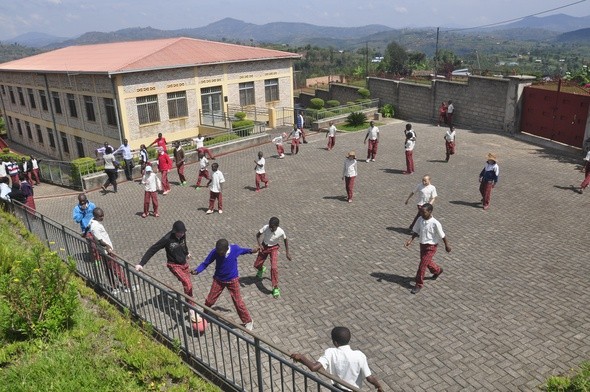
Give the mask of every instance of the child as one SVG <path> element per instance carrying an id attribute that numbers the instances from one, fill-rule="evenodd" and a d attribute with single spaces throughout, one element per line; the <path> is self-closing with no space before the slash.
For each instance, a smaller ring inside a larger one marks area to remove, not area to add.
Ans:
<path id="1" fill-rule="evenodd" d="M 181 144 L 179 141 L 177 141 L 174 148 L 173 152 L 174 156 L 174 159 L 176 163 L 177 171 L 179 177 L 179 181 L 181 186 L 186 186 L 186 178 L 184 174 L 185 162 L 185 154 Z"/>
<path id="2" fill-rule="evenodd" d="M 199 134 L 198 134 L 196 138 L 192 140 L 194 140 L 196 144 L 197 150 L 197 151 L 203 153 L 206 157 L 207 155 L 208 159 L 215 160 L 215 158 L 208 148 L 204 147 L 204 142 L 205 138 Z"/>
<path id="3" fill-rule="evenodd" d="M 366 144 L 367 140 L 369 141 L 368 145 L 367 156 L 366 162 L 375 161 L 376 154 L 377 154 L 379 138 L 379 127 L 375 126 L 373 121 L 371 121 L 364 140 L 364 144 Z"/>
<path id="4" fill-rule="evenodd" d="M 210 190 L 209 208 L 206 213 L 211 215 L 214 211 L 214 205 L 216 198 L 218 202 L 218 213 L 221 214 L 223 213 L 222 208 L 222 185 L 225 181 L 223 174 L 218 168 L 219 164 L 213 162 L 212 167 L 213 172 L 210 180 L 208 181 L 207 186 Z"/>
<path id="5" fill-rule="evenodd" d="M 167 195 L 171 190 L 168 179 L 168 173 L 172 168 L 172 161 L 170 157 L 165 150 L 160 150 L 158 158 L 158 169 L 161 173 L 162 179 L 163 195 Z"/>
<path id="6" fill-rule="evenodd" d="M 438 110 L 439 111 L 439 115 L 437 127 L 441 125 L 441 122 L 445 124 L 447 123 L 447 106 L 445 102 L 443 101 L 440 106 Z"/>
<path id="7" fill-rule="evenodd" d="M 153 213 L 155 217 L 159 217 L 158 208 L 158 199 L 157 192 L 162 189 L 162 184 L 160 180 L 154 172 L 151 166 L 145 166 L 145 173 L 142 178 L 141 183 L 145 186 L 144 199 L 142 218 L 146 218 L 149 214 L 150 200 L 153 205 Z"/>
<path id="8" fill-rule="evenodd" d="M 444 137 L 445 141 L 446 153 L 446 162 L 448 162 L 450 157 L 450 155 L 454 155 L 455 153 L 455 139 L 456 135 L 455 132 L 455 128 L 451 126 L 446 132 L 445 136 Z"/>
<path id="9" fill-rule="evenodd" d="M 272 144 L 273 142 L 276 146 L 277 151 L 278 155 L 278 158 L 281 159 L 285 157 L 283 143 L 286 138 L 287 140 L 287 135 L 288 134 L 284 133 L 283 134 L 276 137 L 272 139 Z"/>
<path id="10" fill-rule="evenodd" d="M 413 151 L 415 146 L 415 137 L 413 132 L 406 132 L 405 151 L 406 163 L 407 169 L 402 174 L 413 174 L 414 170 Z"/>
<path id="11" fill-rule="evenodd" d="M 346 189 L 348 202 L 350 203 L 352 202 L 353 194 L 354 183 L 357 173 L 357 163 L 356 158 L 355 151 L 350 151 L 347 156 L 347 159 L 345 159 L 342 179 L 345 180 L 345 187 Z"/>
<path id="12" fill-rule="evenodd" d="M 203 152 L 198 152 L 199 164 L 199 168 L 198 179 L 196 185 L 197 189 L 200 189 L 200 186 L 202 178 L 204 178 L 208 180 L 210 180 L 210 176 L 207 167 L 209 163 Z"/>
<path id="13" fill-rule="evenodd" d="M 327 150 L 329 151 L 334 147 L 335 143 L 335 136 L 337 131 L 336 127 L 332 121 L 331 120 L 329 124 L 330 126 L 326 134 L 326 136 L 328 139 Z"/>
<path id="14" fill-rule="evenodd" d="M 268 179 L 266 175 L 265 168 L 265 159 L 263 156 L 263 152 L 259 150 L 258 155 L 258 160 L 255 160 L 255 174 L 256 172 L 255 178 L 256 192 L 260 192 L 260 182 L 264 182 L 266 189 L 268 186 Z"/>
<path id="15" fill-rule="evenodd" d="M 254 266 L 258 271 L 256 275 L 260 279 L 267 269 L 263 264 L 270 253 L 271 265 L 271 279 L 273 288 L 272 293 L 274 298 L 280 298 L 280 290 L 278 286 L 278 262 L 279 242 L 282 237 L 285 246 L 286 256 L 289 261 L 291 261 L 291 257 L 289 253 L 288 242 L 285 232 L 279 227 L 279 219 L 276 217 L 272 217 L 267 225 L 265 225 L 256 233 L 256 239 L 259 247 L 257 257 Z"/>
<path id="16" fill-rule="evenodd" d="M 299 150 L 300 139 L 302 134 L 302 131 L 298 128 L 296 128 L 292 131 L 291 136 L 291 155 L 293 155 L 295 150 L 295 154 L 298 154 Z"/>
<path id="17" fill-rule="evenodd" d="M 205 302 L 205 307 L 212 307 L 226 287 L 229 291 L 233 302 L 237 312 L 245 328 L 249 330 L 253 330 L 253 321 L 245 305 L 240 292 L 240 286 L 238 268 L 238 256 L 249 253 L 252 254 L 256 252 L 256 249 L 242 248 L 236 244 L 229 244 L 226 239 L 221 239 L 216 242 L 215 249 L 211 250 L 209 254 L 201 264 L 190 273 L 197 275 L 202 272 L 214 261 L 216 262 L 215 271 L 213 277 L 213 282 L 209 293 Z"/>
<path id="18" fill-rule="evenodd" d="M 499 177 L 499 168 L 495 154 L 488 153 L 486 162 L 483 169 L 480 173 L 479 179 L 480 185 L 479 189 L 482 197 L 483 209 L 486 210 L 489 208 L 491 196 L 492 188 L 494 188 L 498 181 Z"/>

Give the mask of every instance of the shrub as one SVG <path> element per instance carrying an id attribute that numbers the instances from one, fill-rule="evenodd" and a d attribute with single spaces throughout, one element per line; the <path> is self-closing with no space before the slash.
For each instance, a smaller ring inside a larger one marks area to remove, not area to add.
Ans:
<path id="1" fill-rule="evenodd" d="M 364 99 L 368 99 L 370 96 L 370 92 L 368 89 L 364 88 L 359 88 L 357 91 L 358 94 Z"/>
<path id="2" fill-rule="evenodd" d="M 385 104 L 381 109 L 380 111 L 383 117 L 386 118 L 393 118 L 395 113 L 395 111 L 393 105 L 389 104 Z"/>
<path id="3" fill-rule="evenodd" d="M 71 166 L 71 175 L 73 184 L 82 184 L 81 177 L 87 174 L 94 173 L 98 171 L 96 164 L 96 160 L 89 157 L 85 157 L 72 160 L 70 164 Z"/>
<path id="4" fill-rule="evenodd" d="M 155 147 L 151 147 L 147 149 L 148 153 L 148 158 L 151 159 L 156 159 L 158 155 L 157 149 Z"/>
<path id="5" fill-rule="evenodd" d="M 351 125 L 352 126 L 358 126 L 363 124 L 367 122 L 367 120 L 365 114 L 360 112 L 353 112 L 348 116 L 346 120 L 347 124 Z"/>
<path id="6" fill-rule="evenodd" d="M 585 392 L 590 390 L 590 362 L 585 362 L 580 366 L 580 370 L 576 373 L 573 373 L 569 375 L 557 376 L 552 376 L 547 379 L 544 389 L 548 392 Z"/>
<path id="7" fill-rule="evenodd" d="M 246 114 L 245 112 L 236 112 L 234 115 L 235 118 L 239 121 L 241 121 L 245 119 L 247 115 Z"/>
<path id="8" fill-rule="evenodd" d="M 204 142 L 205 145 L 212 145 L 225 142 L 239 138 L 239 136 L 234 134 L 225 134 L 210 139 Z"/>
<path id="9" fill-rule="evenodd" d="M 312 109 L 316 109 L 318 110 L 324 108 L 324 106 L 325 104 L 323 99 L 319 98 L 312 98 L 310 101 L 310 108 Z"/>
<path id="10" fill-rule="evenodd" d="M 329 100 L 327 101 L 326 102 L 326 107 L 329 108 L 340 106 L 340 102 L 337 100 Z"/>
<path id="11" fill-rule="evenodd" d="M 238 136 L 243 137 L 248 136 L 251 134 L 254 127 L 254 121 L 250 120 L 240 120 L 238 121 L 234 121 L 232 124 L 232 128 Z"/>
<path id="12" fill-rule="evenodd" d="M 331 111 L 326 110 L 322 110 L 317 112 L 317 118 L 318 120 L 336 116 L 337 114 Z"/>

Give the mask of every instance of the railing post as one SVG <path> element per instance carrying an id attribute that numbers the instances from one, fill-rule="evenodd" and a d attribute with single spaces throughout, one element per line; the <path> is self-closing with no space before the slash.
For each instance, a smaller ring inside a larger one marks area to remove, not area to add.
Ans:
<path id="1" fill-rule="evenodd" d="M 70 254 L 70 250 L 67 239 L 65 230 L 65 226 L 63 225 L 61 225 L 61 230 L 62 232 L 65 245 L 66 254 L 69 256 Z"/>
<path id="2" fill-rule="evenodd" d="M 263 386 L 262 367 L 262 363 L 260 345 L 260 341 L 258 337 L 254 337 L 255 354 L 256 368 L 257 376 L 258 390 L 259 392 L 263 392 L 264 390 Z"/>
<path id="3" fill-rule="evenodd" d="M 178 292 L 176 292 L 176 298 L 177 302 L 179 305 L 181 310 L 179 318 L 178 323 L 181 327 L 184 343 L 184 351 L 188 354 L 190 350 L 189 349 L 187 331 L 185 327 L 184 318 L 184 313 L 183 311 L 185 302 L 183 296 Z M 190 320 L 190 314 L 189 317 L 189 324 L 192 331 L 192 320 Z"/>

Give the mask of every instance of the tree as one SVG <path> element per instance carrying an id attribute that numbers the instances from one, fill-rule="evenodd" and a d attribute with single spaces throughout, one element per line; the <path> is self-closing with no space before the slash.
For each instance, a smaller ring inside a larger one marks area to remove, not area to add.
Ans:
<path id="1" fill-rule="evenodd" d="M 446 75 L 450 75 L 456 68 L 461 66 L 462 60 L 456 55 L 452 52 L 447 50 L 441 50 L 435 58 L 435 61 L 437 65 L 437 71 Z"/>
<path id="2" fill-rule="evenodd" d="M 384 59 L 381 64 L 383 68 L 386 72 L 401 74 L 406 72 L 406 64 L 408 59 L 408 55 L 405 49 L 400 45 L 393 41 L 394 42 L 389 43 L 385 51 Z"/>

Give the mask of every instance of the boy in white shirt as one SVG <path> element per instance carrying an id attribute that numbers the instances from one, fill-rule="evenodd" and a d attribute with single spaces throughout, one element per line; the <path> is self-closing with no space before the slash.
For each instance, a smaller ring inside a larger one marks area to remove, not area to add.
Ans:
<path id="1" fill-rule="evenodd" d="M 196 189 L 200 189 L 200 186 L 202 178 L 204 178 L 210 181 L 210 177 L 208 169 L 207 169 L 209 162 L 205 156 L 206 155 L 202 152 L 198 152 L 199 164 L 199 168 L 198 179 L 196 185 Z"/>
<path id="2" fill-rule="evenodd" d="M 335 137 L 337 130 L 337 129 L 332 120 L 329 124 L 330 126 L 326 134 L 326 136 L 328 139 L 327 150 L 329 151 L 334 147 L 335 143 Z"/>
<path id="3" fill-rule="evenodd" d="M 146 218 L 149 214 L 150 200 L 153 205 L 153 213 L 155 217 L 159 217 L 158 208 L 158 197 L 157 192 L 162 189 L 162 185 L 160 180 L 154 172 L 151 166 L 146 166 L 144 175 L 141 181 L 145 188 L 144 197 L 144 202 L 143 209 L 142 218 Z"/>
<path id="4" fill-rule="evenodd" d="M 284 133 L 283 134 L 276 137 L 272 139 L 272 143 L 275 144 L 277 151 L 279 160 L 285 157 L 283 143 L 286 138 L 287 140 L 287 135 L 288 134 Z"/>
<path id="5" fill-rule="evenodd" d="M 218 210 L 219 214 L 223 213 L 222 207 L 223 202 L 222 197 L 222 185 L 225 181 L 223 174 L 218 168 L 219 165 L 216 163 L 212 163 L 212 175 L 210 180 L 208 181 L 207 186 L 210 190 L 209 208 L 206 213 L 211 215 L 214 211 L 214 206 L 216 198 L 218 202 Z"/>
<path id="6" fill-rule="evenodd" d="M 454 155 L 455 153 L 455 141 L 456 135 L 455 128 L 451 126 L 446 132 L 445 137 L 444 135 L 446 154 L 446 162 L 448 162 L 450 157 L 450 155 Z"/>
<path id="7" fill-rule="evenodd" d="M 279 226 L 279 219 L 276 217 L 272 217 L 267 225 L 265 225 L 257 232 L 256 237 L 258 245 L 258 254 L 253 267 L 257 269 L 257 276 L 260 280 L 267 269 L 264 264 L 269 254 L 271 261 L 271 280 L 273 288 L 272 293 L 274 298 L 280 298 L 280 290 L 278 286 L 278 255 L 280 246 L 279 243 L 280 239 L 283 239 L 287 260 L 292 261 L 289 251 L 287 238 L 285 232 Z"/>
<path id="8" fill-rule="evenodd" d="M 265 159 L 263 156 L 263 152 L 259 150 L 258 155 L 258 159 L 254 161 L 256 165 L 255 168 L 255 178 L 256 192 L 260 192 L 260 182 L 264 182 L 266 188 L 268 188 L 268 179 L 266 175 L 265 166 Z"/>
<path id="9" fill-rule="evenodd" d="M 209 149 L 204 146 L 204 143 L 205 137 L 199 134 L 192 140 L 195 141 L 197 149 L 198 152 L 202 153 L 210 159 L 215 161 L 215 158 Z"/>
<path id="10" fill-rule="evenodd" d="M 357 163 L 355 151 L 350 151 L 347 156 L 344 162 L 343 173 L 342 178 L 345 182 L 345 190 L 346 188 L 348 202 L 351 203 L 353 196 L 354 182 L 357 175 Z"/>
<path id="11" fill-rule="evenodd" d="M 403 174 L 412 174 L 414 171 L 413 151 L 415 146 L 415 137 L 413 132 L 406 132 L 405 150 L 406 166 L 407 166 L 406 171 L 403 172 Z"/>
<path id="12" fill-rule="evenodd" d="M 430 205 L 434 204 L 435 200 L 438 195 L 435 186 L 431 184 L 430 176 L 427 175 L 422 178 L 421 184 L 418 184 L 413 192 L 411 192 L 407 199 L 405 203 L 407 205 L 411 197 L 415 194 L 417 195 L 417 207 L 418 211 L 416 216 L 413 221 L 409 227 L 411 230 L 418 219 L 421 215 L 422 206 L 429 202 Z"/>
<path id="13" fill-rule="evenodd" d="M 379 127 L 375 126 L 373 121 L 371 121 L 369 129 L 368 129 L 364 140 L 364 144 L 366 144 L 367 140 L 369 141 L 368 145 L 367 156 L 366 162 L 374 161 L 377 153 L 379 138 Z"/>
<path id="14" fill-rule="evenodd" d="M 296 154 L 298 154 L 299 150 L 300 139 L 302 135 L 302 131 L 300 129 L 296 128 L 292 131 L 292 132 L 290 136 L 291 138 L 291 155 Z"/>

